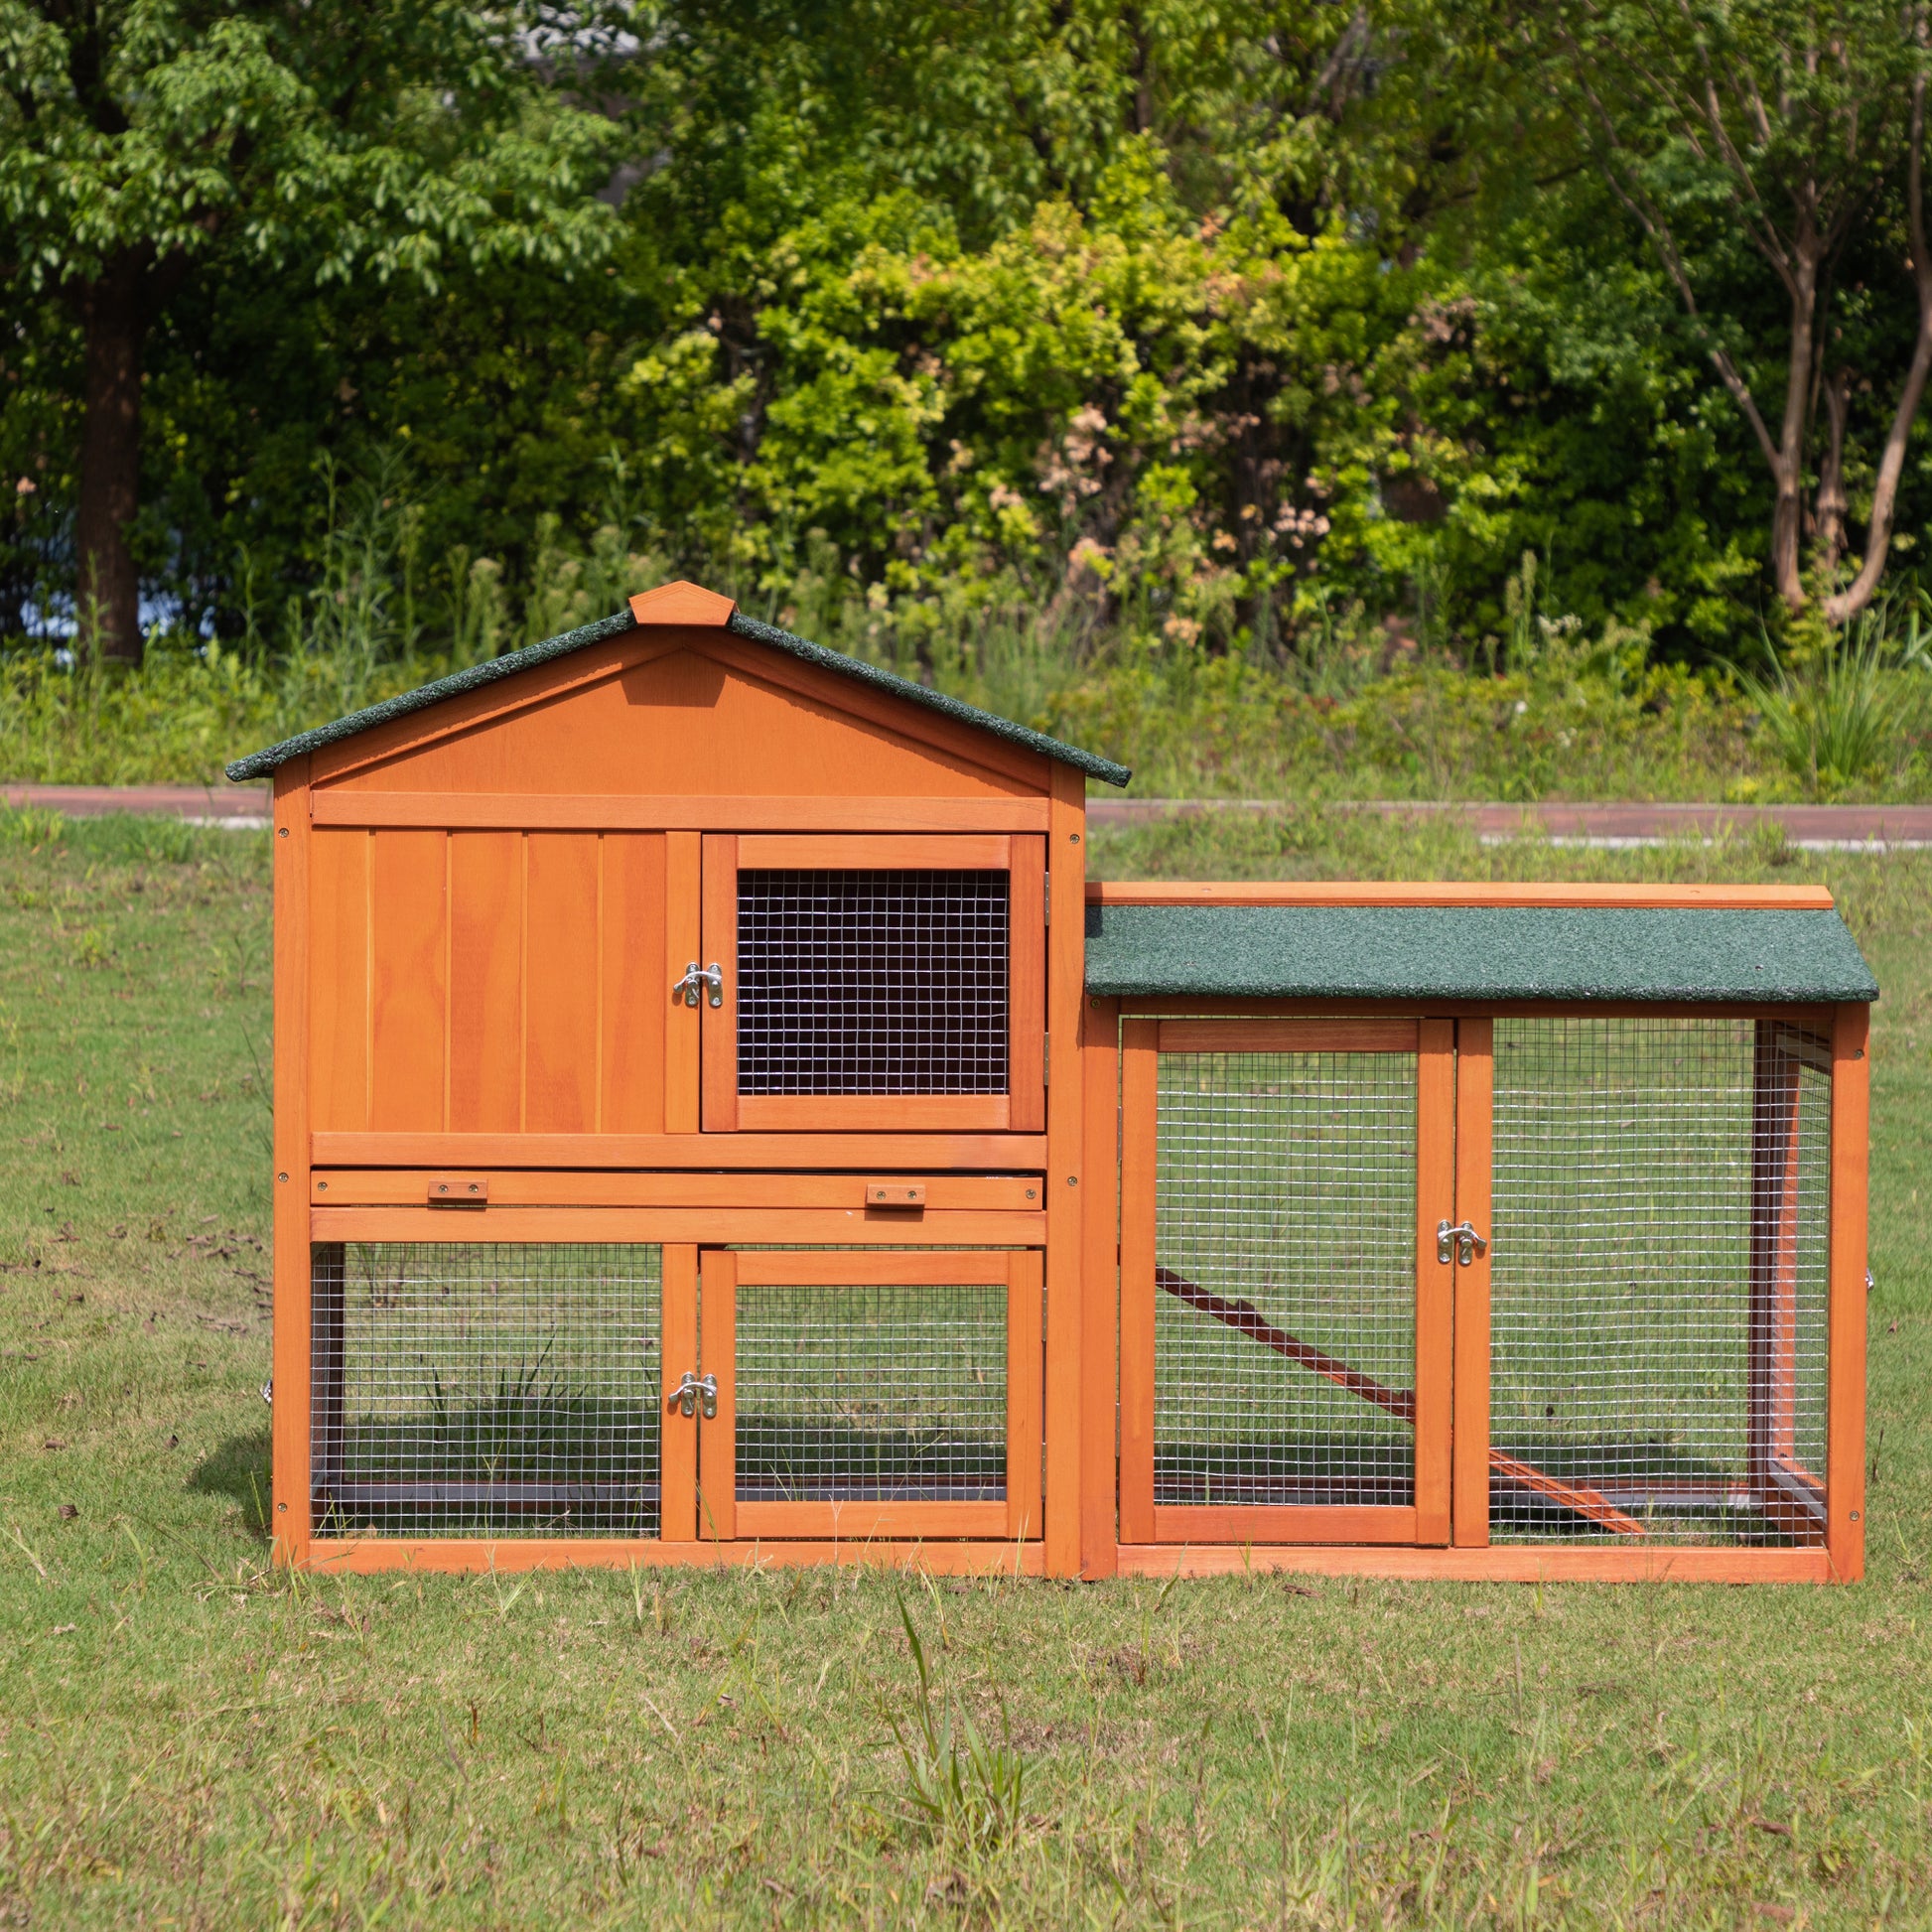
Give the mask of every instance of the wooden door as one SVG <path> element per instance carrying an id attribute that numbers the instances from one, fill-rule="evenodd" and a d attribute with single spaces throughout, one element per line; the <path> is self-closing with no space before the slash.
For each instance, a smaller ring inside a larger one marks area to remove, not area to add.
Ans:
<path id="1" fill-rule="evenodd" d="M 702 1260 L 699 1358 L 715 1396 L 700 1398 L 695 1485 L 697 1535 L 720 1540 L 933 1538 L 1035 1539 L 1041 1533 L 1042 1269 L 1039 1251 L 706 1251 Z"/>
<path id="2" fill-rule="evenodd" d="M 707 835 L 704 841 L 703 1127 L 708 1131 L 1042 1131 L 1044 1124 L 1045 904 L 1044 840 L 1033 835 L 806 836 Z"/>
<path id="3" fill-rule="evenodd" d="M 1123 1542 L 1447 1544 L 1450 1533 L 1451 1309 L 1456 1261 L 1438 1258 L 1454 1213 L 1454 1024 L 1446 1020 L 1129 1020 L 1122 1036 L 1121 1536 Z"/>

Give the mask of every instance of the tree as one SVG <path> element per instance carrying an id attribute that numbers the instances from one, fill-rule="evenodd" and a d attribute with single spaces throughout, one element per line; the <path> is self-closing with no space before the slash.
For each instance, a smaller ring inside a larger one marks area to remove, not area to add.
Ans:
<path id="1" fill-rule="evenodd" d="M 140 661 L 139 581 L 128 529 L 138 506 L 144 343 L 153 324 L 190 275 L 218 248 L 236 251 L 263 273 L 340 281 L 356 274 L 436 285 L 456 267 L 534 258 L 567 272 L 603 251 L 613 213 L 592 192 L 607 176 L 616 130 L 607 119 L 566 99 L 551 82 L 560 54 L 576 66 L 600 52 L 595 22 L 546 39 L 550 14 L 511 5 L 483 12 L 451 0 L 373 6 L 343 0 L 0 0 L 0 274 L 22 297 L 53 289 L 66 300 L 85 341 L 76 525 L 76 618 L 108 659 Z"/>
<path id="2" fill-rule="evenodd" d="M 1906 450 L 1932 364 L 1932 254 L 1928 254 L 1922 187 L 1928 34 L 1923 0 L 1564 0 L 1550 36 L 1540 9 L 1525 33 L 1547 47 L 1593 156 L 1617 197 L 1642 227 L 1701 337 L 1712 367 L 1749 426 L 1775 483 L 1769 563 L 1776 592 L 1794 614 L 1813 603 L 1805 569 L 1806 482 L 1816 479 L 1808 522 L 1826 585 L 1839 575 L 1847 544 L 1846 445 L 1852 394 L 1880 372 L 1856 368 L 1835 351 L 1833 301 L 1847 253 L 1888 213 L 1899 222 L 1918 323 L 1875 465 L 1862 554 L 1850 581 L 1818 600 L 1826 620 L 1841 624 L 1867 605 L 1884 572 Z M 1759 405 L 1742 303 L 1714 307 L 1726 252 L 1740 242 L 1769 266 L 1783 299 L 1783 395 L 1776 409 Z"/>

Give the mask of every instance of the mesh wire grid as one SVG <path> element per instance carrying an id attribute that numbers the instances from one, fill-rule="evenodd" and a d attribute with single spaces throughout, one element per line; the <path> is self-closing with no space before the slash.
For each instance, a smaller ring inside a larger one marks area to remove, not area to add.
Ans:
<path id="1" fill-rule="evenodd" d="M 752 1501 L 976 1501 L 1005 1499 L 1007 1459 L 1007 1291 L 1003 1285 L 777 1286 L 740 1283 L 736 1292 L 737 1496 Z"/>
<path id="2" fill-rule="evenodd" d="M 1415 1056 L 1395 1053 L 1232 1052 L 1160 1055 L 1158 1078 L 1157 1257 L 1154 1484 L 1156 1504 L 1408 1504 L 1414 1495 L 1414 1390 L 1417 1084 Z"/>
<path id="3" fill-rule="evenodd" d="M 641 1244 L 352 1244 L 319 1246 L 313 1252 L 312 1485 L 319 1535 L 653 1536 L 659 1525 L 661 1250 Z"/>
<path id="4" fill-rule="evenodd" d="M 1738 1019 L 1503 1019 L 1496 1024 L 1493 1158 L 1491 1438 L 1495 1451 L 1595 1494 L 1624 1521 L 1594 1519 L 1492 1468 L 1491 1526 L 1496 1541 L 1596 1542 L 1626 1538 L 1725 1545 L 1822 1542 L 1825 1457 L 1830 1094 L 1822 1046 L 1773 1023 Z"/>
<path id="5" fill-rule="evenodd" d="M 998 1094 L 1009 1088 L 1009 878 L 1004 871 L 873 870 L 810 871 L 746 869 L 738 877 L 738 1054 L 740 1091 L 749 1095 L 858 1095 Z"/>

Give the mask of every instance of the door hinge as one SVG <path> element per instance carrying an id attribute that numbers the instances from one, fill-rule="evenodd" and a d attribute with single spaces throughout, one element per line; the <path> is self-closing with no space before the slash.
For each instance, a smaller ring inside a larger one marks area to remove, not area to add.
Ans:
<path id="1" fill-rule="evenodd" d="M 1050 1069 L 1051 1035 L 1045 1035 L 1042 1041 L 1042 1087 L 1050 1086 Z"/>
<path id="2" fill-rule="evenodd" d="M 1043 874 L 1043 904 L 1044 924 L 1050 927 L 1051 921 L 1051 875 L 1049 871 Z"/>

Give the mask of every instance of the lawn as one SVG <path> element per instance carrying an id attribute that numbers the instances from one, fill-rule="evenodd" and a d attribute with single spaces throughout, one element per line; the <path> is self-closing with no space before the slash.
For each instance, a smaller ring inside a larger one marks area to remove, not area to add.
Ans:
<path id="1" fill-rule="evenodd" d="M 1312 813 L 1096 835 L 1102 874 L 1521 875 L 1825 878 L 1837 891 L 1885 990 L 1873 1033 L 1870 1579 L 1850 1588 L 1521 1587 L 1246 1579 L 1092 1587 L 819 1571 L 294 1581 L 267 1566 L 268 890 L 265 840 L 161 824 L 0 822 L 0 1922 L 54 1924 L 991 1923 L 1868 1925 L 1932 1920 L 1932 1274 L 1917 1197 L 1932 1186 L 1932 856 L 1797 855 L 1777 842 L 1617 855 L 1478 846 L 1455 826 L 1400 827 Z M 900 1601 L 931 1673 L 933 1699 L 1012 1747 L 927 1820 L 894 1736 L 917 1739 L 918 1676 Z"/>

